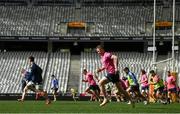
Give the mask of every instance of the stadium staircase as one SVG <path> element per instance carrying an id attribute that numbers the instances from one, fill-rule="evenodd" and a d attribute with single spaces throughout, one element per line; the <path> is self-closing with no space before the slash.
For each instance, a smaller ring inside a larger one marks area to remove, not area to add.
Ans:
<path id="1" fill-rule="evenodd" d="M 47 76 L 45 75 L 47 75 L 49 60 L 50 62 L 50 57 L 51 53 L 48 53 L 47 60 L 47 64 L 44 70 L 44 75 L 43 84 L 44 84 L 45 80 L 47 80 Z M 43 85 L 43 86 L 44 86 L 44 85 Z"/>
<path id="2" fill-rule="evenodd" d="M 69 78 L 67 86 L 68 89 L 73 88 L 74 88 L 78 89 L 79 85 L 79 81 L 80 67 L 80 56 L 78 55 L 71 55 L 70 71 L 70 73 Z"/>

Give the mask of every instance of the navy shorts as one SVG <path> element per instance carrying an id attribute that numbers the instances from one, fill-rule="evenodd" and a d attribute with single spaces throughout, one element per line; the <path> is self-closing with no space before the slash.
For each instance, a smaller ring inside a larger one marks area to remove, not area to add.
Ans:
<path id="1" fill-rule="evenodd" d="M 132 92 L 138 91 L 139 93 L 139 85 L 132 85 L 131 84 L 130 89 Z"/>
<path id="2" fill-rule="evenodd" d="M 170 91 L 172 93 L 176 93 L 176 91 L 177 93 L 176 88 L 172 88 L 167 90 Z"/>
<path id="3" fill-rule="evenodd" d="M 149 90 L 149 86 L 143 86 L 142 85 L 141 90 L 145 90 L 143 91 L 148 90 Z"/>
<path id="4" fill-rule="evenodd" d="M 96 90 L 100 91 L 100 89 L 98 85 L 90 85 L 89 88 L 90 89 L 94 91 Z"/>
<path id="5" fill-rule="evenodd" d="M 163 93 L 164 87 L 160 87 L 156 89 L 154 89 L 155 94 L 156 93 L 157 93 L 158 90 L 160 93 Z"/>
<path id="6" fill-rule="evenodd" d="M 110 82 L 114 83 L 119 82 L 119 74 L 112 74 L 108 73 L 106 77 Z"/>

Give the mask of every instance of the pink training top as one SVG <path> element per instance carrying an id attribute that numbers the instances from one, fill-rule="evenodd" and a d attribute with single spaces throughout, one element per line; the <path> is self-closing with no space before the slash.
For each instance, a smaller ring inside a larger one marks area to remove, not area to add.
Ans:
<path id="1" fill-rule="evenodd" d="M 103 56 L 101 56 L 101 63 L 102 63 L 104 68 L 106 69 L 108 73 L 113 74 L 115 73 L 115 67 L 112 59 L 111 58 L 112 54 L 108 52 L 105 52 Z"/>
<path id="2" fill-rule="evenodd" d="M 125 85 L 126 90 L 129 86 L 129 81 L 127 80 L 122 80 L 121 78 L 121 80 Z"/>
<path id="3" fill-rule="evenodd" d="M 89 72 L 87 72 L 86 77 L 87 82 L 88 80 L 89 85 L 97 85 L 94 79 L 92 74 Z"/>
<path id="4" fill-rule="evenodd" d="M 146 74 L 143 74 L 141 77 L 141 86 L 144 87 L 148 86 L 148 79 Z"/>
<path id="5" fill-rule="evenodd" d="M 128 88 L 125 83 L 125 81 L 124 81 L 121 79 L 120 78 L 120 83 L 121 87 L 125 90 Z"/>
<path id="6" fill-rule="evenodd" d="M 175 77 L 173 76 L 168 76 L 166 80 L 167 82 L 167 89 L 172 89 L 176 87 L 175 81 L 176 81 Z"/>

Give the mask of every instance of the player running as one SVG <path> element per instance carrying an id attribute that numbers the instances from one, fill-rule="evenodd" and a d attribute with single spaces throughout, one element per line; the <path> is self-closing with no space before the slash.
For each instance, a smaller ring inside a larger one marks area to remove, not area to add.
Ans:
<path id="1" fill-rule="evenodd" d="M 167 100 L 170 105 L 170 100 L 172 100 L 172 98 L 173 94 L 176 98 L 176 78 L 173 76 L 172 76 L 170 71 L 168 71 L 168 77 L 166 78 L 166 82 L 168 94 L 168 99 Z"/>
<path id="2" fill-rule="evenodd" d="M 104 98 L 103 102 L 99 105 L 101 106 L 105 106 L 104 105 L 110 101 L 108 100 L 105 88 L 105 86 L 107 83 L 112 82 L 117 87 L 119 95 L 121 93 L 125 95 L 132 105 L 134 108 L 135 106 L 135 105 L 128 93 L 124 90 L 122 88 L 119 83 L 119 77 L 118 64 L 118 60 L 117 56 L 105 51 L 103 47 L 104 46 L 98 45 L 96 48 L 97 53 L 99 54 L 101 58 L 101 62 L 103 66 L 101 68 L 97 69 L 97 73 L 102 72 L 100 71 L 106 70 L 107 72 L 107 76 L 106 76 L 99 81 L 99 83 L 100 89 L 104 97 Z"/>
<path id="3" fill-rule="evenodd" d="M 137 79 L 134 73 L 130 72 L 129 68 L 127 66 L 126 68 L 125 66 L 124 71 L 127 75 L 128 80 L 130 85 L 128 89 L 126 90 L 130 93 L 135 94 L 135 97 L 141 98 L 144 102 L 144 105 L 148 105 L 146 104 L 148 103 L 145 97 L 140 93 L 139 86 Z M 130 104 L 129 102 L 128 104 Z"/>
<path id="4" fill-rule="evenodd" d="M 92 73 L 88 72 L 85 68 L 83 71 L 83 74 L 85 77 L 86 78 L 81 81 L 84 82 L 88 82 L 89 86 L 85 91 L 87 93 L 92 94 L 90 95 L 95 96 L 100 102 L 100 96 L 99 98 L 100 94 L 100 90 L 99 87 L 96 83 L 96 82 L 93 77 L 94 77 Z"/>
<path id="5" fill-rule="evenodd" d="M 149 89 L 148 78 L 146 73 L 144 69 L 142 69 L 141 72 L 140 80 L 141 88 L 141 93 L 144 97 L 148 98 L 148 93 Z"/>
<path id="6" fill-rule="evenodd" d="M 152 77 L 152 81 L 151 84 L 154 85 L 153 99 L 154 99 L 156 103 L 158 99 L 159 100 L 163 103 L 163 104 L 167 102 L 164 101 L 164 99 L 162 95 L 164 88 L 163 80 L 159 77 L 160 76 L 156 74 L 154 70 L 151 70 L 150 73 Z"/>
<path id="7" fill-rule="evenodd" d="M 24 101 L 25 97 L 26 94 L 28 90 L 30 90 L 41 96 L 43 96 L 46 100 L 46 104 L 50 104 L 50 99 L 49 99 L 46 91 L 43 91 L 42 87 L 41 89 L 42 79 L 42 69 L 40 69 L 40 68 L 36 63 L 35 65 L 34 58 L 35 57 L 31 56 L 28 58 L 28 60 L 30 67 L 30 71 L 31 69 L 29 76 L 27 84 L 24 89 L 22 95 L 21 99 L 18 99 L 18 101 Z"/>

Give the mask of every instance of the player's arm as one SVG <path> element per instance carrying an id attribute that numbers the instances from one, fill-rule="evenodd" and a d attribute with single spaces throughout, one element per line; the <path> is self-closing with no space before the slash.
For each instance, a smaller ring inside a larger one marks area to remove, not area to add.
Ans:
<path id="1" fill-rule="evenodd" d="M 172 79 L 172 83 L 175 84 L 176 82 L 176 78 L 174 76 Z"/>
<path id="2" fill-rule="evenodd" d="M 113 58 L 113 63 L 115 67 L 115 71 L 118 71 L 118 57 L 116 55 L 112 55 L 111 58 L 112 60 Z"/>
<path id="3" fill-rule="evenodd" d="M 33 63 L 30 74 L 29 73 L 29 77 L 31 77 L 32 78 L 35 73 L 36 67 L 37 66 Z"/>
<path id="4" fill-rule="evenodd" d="M 153 79 L 151 77 L 149 85 L 154 85 Z"/>
<path id="5" fill-rule="evenodd" d="M 148 80 L 147 76 L 145 79 L 140 81 L 140 83 L 143 83 L 148 81 Z"/>
<path id="6" fill-rule="evenodd" d="M 154 85 L 158 83 L 157 81 L 153 81 L 152 83 L 151 81 L 151 85 Z"/>
<path id="7" fill-rule="evenodd" d="M 105 68 L 103 65 L 102 67 L 97 69 L 96 72 L 98 73 L 106 69 Z"/>
<path id="8" fill-rule="evenodd" d="M 88 80 L 82 79 L 82 82 L 88 82 Z"/>
<path id="9" fill-rule="evenodd" d="M 134 74 L 129 74 L 130 77 L 133 81 L 134 82 L 136 83 L 136 80 L 134 76 L 132 75 Z"/>
<path id="10" fill-rule="evenodd" d="M 93 76 L 99 83 L 99 79 L 97 75 L 96 76 L 96 71 Z"/>

